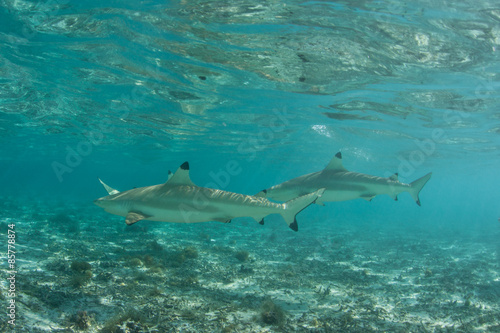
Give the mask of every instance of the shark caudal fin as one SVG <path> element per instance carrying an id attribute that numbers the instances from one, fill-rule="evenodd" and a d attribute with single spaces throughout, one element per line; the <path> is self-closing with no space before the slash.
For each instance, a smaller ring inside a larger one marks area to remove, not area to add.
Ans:
<path id="1" fill-rule="evenodd" d="M 423 187 L 428 181 L 431 178 L 432 172 L 410 183 L 410 188 L 408 192 L 409 192 L 415 201 L 420 207 L 421 204 L 419 198 L 419 194 Z"/>
<path id="2" fill-rule="evenodd" d="M 317 198 L 321 197 L 326 188 L 323 188 L 316 191 L 299 197 L 288 201 L 283 204 L 285 209 L 280 214 L 291 229 L 298 232 L 298 224 L 296 220 L 296 215 L 307 207 L 311 204 L 315 202 Z"/>

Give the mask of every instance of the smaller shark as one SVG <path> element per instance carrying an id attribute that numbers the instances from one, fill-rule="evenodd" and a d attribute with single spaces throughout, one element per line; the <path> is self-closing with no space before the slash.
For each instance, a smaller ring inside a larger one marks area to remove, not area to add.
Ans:
<path id="1" fill-rule="evenodd" d="M 166 183 L 152 186 L 137 188 L 122 192 L 113 189 L 99 179 L 109 195 L 95 200 L 95 204 L 103 208 L 109 213 L 126 217 L 125 222 L 130 225 L 142 220 L 184 223 L 191 223 L 213 221 L 228 223 L 234 218 L 239 217 L 250 216 L 263 225 L 265 216 L 276 213 L 281 215 L 292 230 L 298 231 L 298 225 L 296 219 L 296 215 L 320 197 L 324 191 L 323 187 L 284 203 L 275 203 L 263 198 L 196 186 L 189 178 L 189 164 L 185 161 L 174 174 L 170 173 Z"/>
<path id="2" fill-rule="evenodd" d="M 402 192 L 409 192 L 418 205 L 420 206 L 419 192 L 431 177 L 432 172 L 409 184 L 399 182 L 397 173 L 388 178 L 373 176 L 349 171 L 345 169 L 342 163 L 342 154 L 338 152 L 324 170 L 298 177 L 264 190 L 254 195 L 257 197 L 265 197 L 280 201 L 285 201 L 314 191 L 320 188 L 325 188 L 324 194 L 314 202 L 323 206 L 323 202 L 353 200 L 351 199 L 362 198 L 369 201 L 379 194 L 387 194 L 397 201 L 397 195 Z"/>

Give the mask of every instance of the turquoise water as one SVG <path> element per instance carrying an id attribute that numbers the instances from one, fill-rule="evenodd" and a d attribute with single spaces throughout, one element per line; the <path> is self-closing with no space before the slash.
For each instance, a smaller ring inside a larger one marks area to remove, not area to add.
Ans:
<path id="1" fill-rule="evenodd" d="M 2 1 L 0 9 L 0 98 L 2 231 L 6 249 L 8 224 L 14 223 L 17 231 L 17 332 L 43 332 L 58 329 L 97 331 L 235 331 L 403 331 L 500 331 L 499 189 L 500 135 L 500 8 L 495 1 L 356 1 L 352 2 L 296 1 L 167 1 Z M 163 183 L 184 161 L 189 161 L 193 183 L 248 195 L 298 176 L 323 169 L 339 150 L 346 169 L 386 178 L 398 171 L 400 180 L 408 183 L 432 171 L 433 177 L 420 193 L 421 208 L 404 192 L 396 203 L 388 196 L 377 196 L 370 202 L 359 200 L 312 205 L 297 215 L 300 230 L 296 234 L 275 214 L 262 227 L 249 218 L 236 218 L 230 225 L 213 222 L 191 225 L 144 221 L 128 228 L 121 217 L 108 214 L 91 202 L 106 194 L 96 177 L 120 190 Z M 269 323 L 261 313 L 268 310 L 269 301 L 283 309 L 285 318 Z M 80 284 L 74 282 L 84 274 L 72 268 L 74 262 L 90 262 L 92 276 Z M 1 299 L 8 302 L 7 257 L 2 253 L 4 276 Z M 197 249 L 197 257 L 171 264 L 190 247 Z M 240 262 L 234 253 L 249 251 L 249 258 Z M 227 165 L 237 165 L 238 172 L 228 176 Z M 1 328 L 11 330 L 6 312 Z M 120 329 L 108 323 L 118 316 Z M 193 283 L 180 283 L 190 276 Z"/>

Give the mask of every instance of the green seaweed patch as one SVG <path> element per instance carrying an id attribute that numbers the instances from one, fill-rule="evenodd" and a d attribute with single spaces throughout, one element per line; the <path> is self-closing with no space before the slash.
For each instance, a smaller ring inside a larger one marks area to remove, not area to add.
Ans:
<path id="1" fill-rule="evenodd" d="M 89 283 L 93 275 L 92 272 L 92 267 L 90 263 L 83 261 L 73 261 L 70 266 L 73 273 L 70 282 L 71 286 L 76 287 L 74 288 L 79 288 Z"/>
<path id="2" fill-rule="evenodd" d="M 71 264 L 71 270 L 78 273 L 83 273 L 83 272 L 92 270 L 92 267 L 90 263 L 83 261 L 73 261 Z"/>
<path id="3" fill-rule="evenodd" d="M 70 320 L 70 326 L 76 328 L 80 330 L 85 330 L 90 328 L 94 323 L 94 315 L 92 314 L 88 315 L 87 311 L 78 311 L 77 313 L 70 317 L 69 322 Z"/>
<path id="4" fill-rule="evenodd" d="M 153 297 L 157 297 L 162 295 L 163 293 L 163 292 L 160 288 L 156 287 L 155 288 L 151 290 L 148 292 L 148 296 Z"/>
<path id="5" fill-rule="evenodd" d="M 144 255 L 143 259 L 142 260 L 145 266 L 147 267 L 151 267 L 155 265 L 155 259 L 150 255 Z"/>
<path id="6" fill-rule="evenodd" d="M 185 259 L 194 259 L 198 257 L 198 252 L 196 248 L 191 246 L 183 249 L 181 253 L 187 258 Z"/>
<path id="7" fill-rule="evenodd" d="M 137 310 L 132 308 L 127 310 L 123 313 L 115 316 L 108 320 L 100 331 L 102 333 L 118 333 L 124 332 L 122 327 L 124 326 L 128 328 L 127 332 L 141 332 L 147 330 L 146 317 Z"/>
<path id="8" fill-rule="evenodd" d="M 248 251 L 239 251 L 235 253 L 235 258 L 239 260 L 240 262 L 244 262 L 248 260 L 250 255 Z"/>
<path id="9" fill-rule="evenodd" d="M 130 267 L 139 267 L 143 266 L 143 263 L 140 257 L 132 257 L 128 259 L 127 265 Z"/>
<path id="10" fill-rule="evenodd" d="M 285 322 L 286 316 L 285 311 L 271 300 L 267 300 L 262 303 L 260 313 L 260 318 L 262 322 L 269 325 L 282 326 Z"/>
<path id="11" fill-rule="evenodd" d="M 70 285 L 76 288 L 79 288 L 88 284 L 90 281 L 92 277 L 92 271 L 88 270 L 81 273 L 76 273 L 72 275 L 70 283 L 72 284 Z"/>
<path id="12" fill-rule="evenodd" d="M 186 247 L 186 248 L 167 257 L 167 259 L 169 266 L 174 267 L 179 267 L 187 261 L 187 260 L 192 259 L 196 259 L 198 256 L 198 251 L 193 247 Z"/>
<path id="13" fill-rule="evenodd" d="M 153 274 L 163 274 L 165 269 L 166 268 L 162 265 L 156 265 L 149 268 L 149 272 Z"/>

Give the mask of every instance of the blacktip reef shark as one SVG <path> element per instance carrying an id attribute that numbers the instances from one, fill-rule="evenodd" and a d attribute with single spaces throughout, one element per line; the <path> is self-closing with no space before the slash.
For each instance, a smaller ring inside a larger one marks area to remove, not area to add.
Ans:
<path id="1" fill-rule="evenodd" d="M 323 206 L 323 202 L 350 200 L 360 198 L 370 201 L 376 196 L 382 194 L 387 194 L 397 201 L 397 195 L 403 192 L 409 192 L 418 205 L 420 206 L 419 192 L 431 177 L 432 172 L 409 184 L 399 182 L 397 173 L 388 178 L 373 176 L 365 174 L 348 171 L 342 164 L 342 156 L 339 151 L 326 167 L 321 171 L 301 176 L 284 182 L 280 184 L 264 190 L 256 194 L 257 197 L 265 197 L 280 201 L 285 201 L 302 195 L 306 193 L 310 193 L 320 188 L 325 188 L 323 195 L 314 202 Z"/>
<path id="2" fill-rule="evenodd" d="M 324 188 L 317 189 L 312 192 L 283 203 L 277 203 L 270 201 L 265 198 L 257 197 L 197 186 L 189 178 L 189 164 L 185 161 L 174 174 L 169 173 L 169 177 L 166 183 L 157 185 L 138 188 L 120 192 L 110 187 L 99 179 L 110 195 L 94 200 L 95 204 L 103 208 L 109 213 L 126 217 L 125 222 L 130 225 L 142 220 L 183 223 L 191 223 L 213 221 L 228 223 L 232 218 L 250 216 L 263 225 L 264 216 L 276 213 L 280 214 L 292 230 L 297 231 L 298 227 L 296 215 L 316 200 L 323 194 Z"/>

